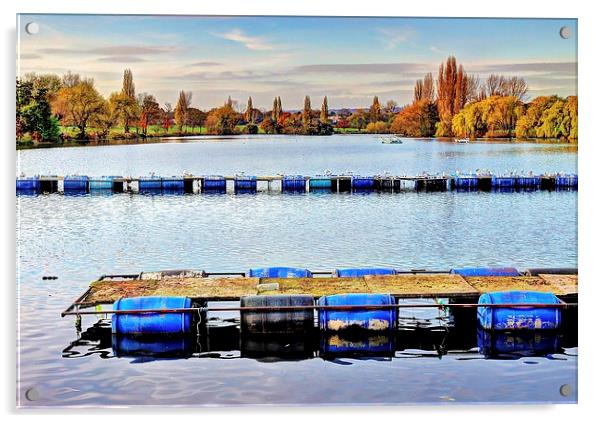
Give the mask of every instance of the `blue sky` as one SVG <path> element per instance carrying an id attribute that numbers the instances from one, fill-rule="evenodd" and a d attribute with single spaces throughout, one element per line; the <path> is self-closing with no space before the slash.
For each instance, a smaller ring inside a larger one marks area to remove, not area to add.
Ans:
<path id="1" fill-rule="evenodd" d="M 414 81 L 428 72 L 436 73 L 439 64 L 453 53 L 469 73 L 478 75 L 483 81 L 489 73 L 524 76 L 530 87 L 529 96 L 556 94 L 564 96 L 577 93 L 577 21 L 573 19 L 470 19 L 386 18 L 125 16 L 65 15 L 21 15 L 19 21 L 19 72 L 54 73 L 62 74 L 69 70 L 93 78 L 103 96 L 119 90 L 123 69 L 132 68 L 137 91 L 153 93 L 160 103 L 176 102 L 178 90 L 184 89 L 193 93 L 193 105 L 205 109 L 222 104 L 229 95 L 244 107 L 248 96 L 252 96 L 256 107 L 270 108 L 274 96 L 281 95 L 284 109 L 301 109 L 304 95 L 310 95 L 316 108 L 326 94 L 331 107 L 367 107 L 375 94 L 384 102 L 392 98 L 400 104 L 410 103 Z M 40 25 L 39 33 L 31 36 L 25 32 L 25 25 L 32 20 Z M 567 25 L 574 36 L 566 40 L 559 36 L 559 28 Z"/>

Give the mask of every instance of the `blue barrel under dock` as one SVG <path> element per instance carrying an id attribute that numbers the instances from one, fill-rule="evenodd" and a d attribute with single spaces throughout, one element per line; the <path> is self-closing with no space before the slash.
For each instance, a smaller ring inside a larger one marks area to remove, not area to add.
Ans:
<path id="1" fill-rule="evenodd" d="M 138 189 L 140 193 L 145 194 L 160 194 L 162 190 L 162 178 L 157 176 L 151 176 L 147 177 L 140 177 L 138 180 Z"/>
<path id="2" fill-rule="evenodd" d="M 161 335 L 186 334 L 190 332 L 192 319 L 191 314 L 183 312 L 181 313 L 157 313 L 135 314 L 114 314 L 112 321 L 112 330 L 113 334 L 132 335 L 159 334 Z M 190 308 L 192 305 L 192 299 L 185 297 L 150 297 L 142 297 L 122 298 L 116 301 L 113 306 L 113 310 L 125 311 L 132 310 L 144 310 L 175 309 Z"/>
<path id="3" fill-rule="evenodd" d="M 89 190 L 89 180 L 88 176 L 83 176 L 76 175 L 72 176 L 66 176 L 63 180 L 63 189 L 65 194 L 86 194 Z"/>
<path id="4" fill-rule="evenodd" d="M 553 293 L 526 291 L 509 291 L 507 292 L 495 292 L 482 294 L 479 299 L 478 304 L 484 306 L 477 309 L 477 318 L 482 328 L 489 330 L 540 330 L 559 329 L 561 322 L 561 310 L 555 306 L 561 302 Z M 551 307 L 486 307 L 495 304 L 511 304 L 515 305 L 528 304 L 555 305 Z"/>
<path id="5" fill-rule="evenodd" d="M 248 273 L 249 277 L 266 278 L 307 278 L 312 277 L 312 272 L 307 269 L 303 268 L 285 267 L 266 267 L 260 268 L 250 269 Z"/>

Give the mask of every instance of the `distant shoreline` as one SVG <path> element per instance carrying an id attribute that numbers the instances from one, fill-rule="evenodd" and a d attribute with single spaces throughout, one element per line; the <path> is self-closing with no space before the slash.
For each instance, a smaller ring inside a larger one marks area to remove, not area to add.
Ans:
<path id="1" fill-rule="evenodd" d="M 224 140 L 222 139 L 253 138 L 303 136 L 307 135 L 267 134 L 244 134 L 218 135 L 192 133 L 188 134 L 183 134 L 163 136 L 148 136 L 145 138 L 126 138 L 103 140 L 96 140 L 92 139 L 82 140 L 72 140 L 62 143 L 34 143 L 30 141 L 16 143 L 16 150 L 46 149 L 55 148 L 84 147 L 95 147 L 106 146 L 160 144 L 173 143 L 179 140 L 189 138 L 196 138 L 200 141 L 207 139 Z M 577 140 L 561 139 L 531 138 L 496 138 L 479 138 L 471 142 L 508 142 L 529 143 L 552 144 L 568 144 L 578 146 Z M 389 134 L 385 133 L 381 134 L 350 132 L 333 133 L 333 135 L 352 136 L 358 135 L 389 136 L 397 136 L 394 134 Z M 410 139 L 433 140 L 444 142 L 453 142 L 455 138 L 433 137 L 399 137 Z"/>

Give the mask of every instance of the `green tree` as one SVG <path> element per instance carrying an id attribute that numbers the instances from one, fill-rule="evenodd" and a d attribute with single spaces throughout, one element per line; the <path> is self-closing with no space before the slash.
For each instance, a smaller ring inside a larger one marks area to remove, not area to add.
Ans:
<path id="1" fill-rule="evenodd" d="M 57 119 L 52 115 L 51 106 L 47 99 L 47 89 L 43 87 L 39 87 L 32 96 L 30 103 L 23 107 L 20 113 L 25 131 L 30 133 L 34 139 L 56 142 L 60 139 L 60 131 Z"/>

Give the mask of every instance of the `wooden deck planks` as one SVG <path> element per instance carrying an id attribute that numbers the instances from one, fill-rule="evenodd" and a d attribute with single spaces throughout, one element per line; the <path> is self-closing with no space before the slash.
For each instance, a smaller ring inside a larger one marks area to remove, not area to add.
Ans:
<path id="1" fill-rule="evenodd" d="M 317 297 L 345 293 L 388 293 L 400 298 L 437 297 L 475 297 L 485 292 L 516 290 L 524 290 L 550 292 L 562 296 L 577 294 L 578 275 L 544 275 L 533 277 L 464 277 L 453 274 L 404 274 L 391 276 L 370 276 L 355 278 L 275 278 L 264 279 L 241 277 L 222 277 L 218 278 L 196 277 L 172 277 L 160 279 L 112 280 L 95 281 L 90 286 L 90 293 L 82 301 L 82 305 L 108 304 L 124 297 L 147 296 L 186 296 L 198 299 L 225 300 L 237 300 L 243 296 L 260 294 L 265 295 L 286 294 L 284 295 L 307 294 Z M 257 288 L 261 283 L 262 289 Z"/>
<path id="2" fill-rule="evenodd" d="M 366 283 L 371 292 L 378 293 L 388 293 L 400 297 L 434 297 L 478 295 L 479 293 L 476 289 L 467 283 L 462 276 L 453 274 L 418 274 L 414 275 L 376 276 L 365 276 Z"/>
<path id="3" fill-rule="evenodd" d="M 552 285 L 562 293 L 562 295 L 573 295 L 578 294 L 578 275 L 565 275 L 543 274 L 538 275 L 548 283 Z"/>
<path id="4" fill-rule="evenodd" d="M 488 277 L 465 277 L 467 283 L 474 287 L 479 293 L 505 291 L 524 290 L 542 292 L 551 292 L 557 295 L 564 295 L 562 291 L 545 280 L 537 276 L 525 276 L 503 277 L 490 276 Z"/>

